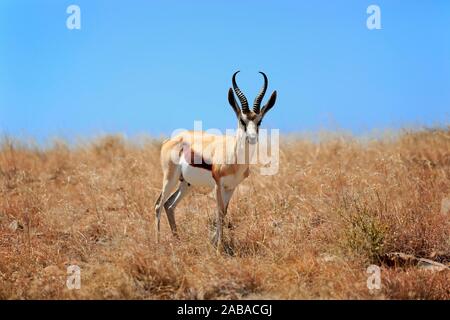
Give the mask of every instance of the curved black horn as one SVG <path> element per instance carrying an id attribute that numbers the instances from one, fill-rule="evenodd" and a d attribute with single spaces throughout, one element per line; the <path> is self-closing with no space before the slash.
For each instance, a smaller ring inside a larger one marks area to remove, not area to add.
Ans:
<path id="1" fill-rule="evenodd" d="M 257 96 L 254 101 L 253 108 L 253 110 L 255 113 L 259 113 L 262 100 L 265 94 L 268 84 L 268 80 L 266 74 L 263 72 L 258 72 L 263 75 L 264 79 L 264 83 L 259 94 Z"/>
<path id="2" fill-rule="evenodd" d="M 242 109 L 243 113 L 247 113 L 251 110 L 249 110 L 248 102 L 245 96 L 241 91 L 237 85 L 236 80 L 236 75 L 241 71 L 238 71 L 234 73 L 232 79 L 233 88 L 241 103 Z"/>

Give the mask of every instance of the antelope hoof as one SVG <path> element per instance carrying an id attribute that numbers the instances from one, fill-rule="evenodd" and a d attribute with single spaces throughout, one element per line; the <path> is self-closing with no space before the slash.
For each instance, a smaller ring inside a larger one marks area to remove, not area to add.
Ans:
<path id="1" fill-rule="evenodd" d="M 173 232 L 172 234 L 174 239 L 179 240 L 180 240 L 180 237 L 178 233 L 177 232 Z"/>

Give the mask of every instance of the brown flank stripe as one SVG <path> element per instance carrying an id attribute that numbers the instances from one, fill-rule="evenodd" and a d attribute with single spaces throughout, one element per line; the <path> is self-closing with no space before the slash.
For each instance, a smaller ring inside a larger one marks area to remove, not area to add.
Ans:
<path id="1" fill-rule="evenodd" d="M 204 159 L 203 156 L 198 155 L 190 148 L 186 146 L 184 146 L 182 150 L 183 153 L 186 160 L 191 166 L 204 169 L 207 170 L 212 171 L 212 164 L 207 163 Z"/>

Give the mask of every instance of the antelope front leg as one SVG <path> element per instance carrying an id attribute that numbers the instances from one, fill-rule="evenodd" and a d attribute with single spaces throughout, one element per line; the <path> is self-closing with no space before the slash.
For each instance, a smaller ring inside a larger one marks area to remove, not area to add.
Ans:
<path id="1" fill-rule="evenodd" d="M 217 183 L 215 188 L 216 190 L 217 212 L 216 219 L 216 232 L 212 240 L 213 244 L 217 249 L 217 251 L 220 251 L 222 245 L 223 237 L 223 227 L 224 219 L 226 215 L 229 202 L 233 193 L 234 189 L 230 190 L 226 189 L 220 182 Z"/>

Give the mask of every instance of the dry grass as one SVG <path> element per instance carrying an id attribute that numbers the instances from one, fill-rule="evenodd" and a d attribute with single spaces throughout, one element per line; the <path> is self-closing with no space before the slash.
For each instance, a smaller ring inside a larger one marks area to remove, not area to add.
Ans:
<path id="1" fill-rule="evenodd" d="M 397 251 L 433 259 L 448 264 L 450 255 L 450 204 L 450 164 L 450 130 L 440 129 L 405 133 L 397 137 L 363 141 L 351 137 L 335 136 L 316 142 L 301 138 L 287 139 L 282 144 L 279 175 L 271 176 L 252 175 L 233 196 L 227 219 L 233 227 L 226 230 L 228 243 L 234 254 L 217 255 L 209 242 L 215 203 L 209 194 L 199 190 L 183 201 L 176 211 L 181 241 L 172 240 L 167 221 L 162 222 L 162 243 L 155 243 L 153 205 L 160 189 L 159 142 L 151 139 L 139 144 L 124 141 L 119 137 L 106 137 L 87 144 L 69 147 L 63 143 L 55 143 L 45 150 L 4 139 L 0 151 L 0 298 L 5 299 L 92 299 L 173 299 L 261 298 L 314 299 L 384 299 L 450 299 L 450 271 L 435 272 L 412 267 L 390 267 L 382 263 L 385 253 Z M 373 263 L 382 267 L 382 290 L 373 294 L 366 287 L 366 267 Z M 65 285 L 67 265 L 78 264 L 83 272 L 81 290 L 68 290 Z"/>

